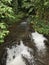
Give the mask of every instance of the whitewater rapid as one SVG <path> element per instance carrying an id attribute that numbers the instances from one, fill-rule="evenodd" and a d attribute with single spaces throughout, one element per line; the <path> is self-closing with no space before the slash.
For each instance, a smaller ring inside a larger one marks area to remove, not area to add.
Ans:
<path id="1" fill-rule="evenodd" d="M 29 52 L 31 49 L 24 45 L 22 40 L 21 42 L 20 40 L 20 45 L 13 46 L 10 50 L 10 48 L 7 48 L 7 58 L 6 65 L 26 65 L 26 63 L 24 59 L 23 58 L 23 57 L 27 59 L 30 64 L 30 60 L 32 64 L 34 62 L 33 57 L 33 55 L 31 56 L 30 52 Z M 29 51 L 28 51 L 28 50 L 29 50 Z"/>
<path id="2" fill-rule="evenodd" d="M 33 52 L 34 54 L 33 49 L 29 48 L 29 47 L 24 45 L 22 40 L 20 40 L 20 45 L 15 44 L 17 45 L 16 46 L 12 46 L 12 48 L 7 48 L 7 56 L 6 65 L 27 65 L 25 60 L 26 58 L 29 63 L 29 65 L 34 65 L 35 62 L 33 54 L 32 56 L 30 52 L 32 51 L 32 54 Z M 31 37 L 30 35 L 31 40 L 33 40 L 35 44 L 35 48 L 36 47 L 38 52 L 41 53 L 39 52 L 45 53 L 46 47 L 44 41 L 46 40 L 47 42 L 47 40 L 43 35 L 38 33 L 39 32 L 35 32 L 31 33 Z M 30 42 L 30 44 L 31 44 L 31 43 Z M 41 55 L 41 54 L 40 53 L 40 55 Z M 25 59 L 24 60 L 24 58 L 25 58 Z"/>

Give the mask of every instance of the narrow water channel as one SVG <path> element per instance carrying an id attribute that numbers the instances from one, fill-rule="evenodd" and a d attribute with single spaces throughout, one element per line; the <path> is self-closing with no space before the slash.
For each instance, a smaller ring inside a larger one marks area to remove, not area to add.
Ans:
<path id="1" fill-rule="evenodd" d="M 0 65 L 49 65 L 49 44 L 48 46 L 49 42 L 48 38 L 43 35 L 44 34 L 39 34 L 38 32 L 31 30 L 30 29 L 28 24 L 26 23 L 28 22 L 23 22 L 21 23 L 16 26 L 16 24 L 15 24 L 9 29 L 10 31 L 9 36 L 5 39 L 5 43 L 1 45 L 0 46 Z"/>

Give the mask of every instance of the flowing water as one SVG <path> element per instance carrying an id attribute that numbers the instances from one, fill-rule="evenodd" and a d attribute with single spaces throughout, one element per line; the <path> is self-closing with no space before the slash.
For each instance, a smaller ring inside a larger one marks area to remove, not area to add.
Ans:
<path id="1" fill-rule="evenodd" d="M 44 53 L 45 50 L 46 52 L 46 47 L 44 41 L 47 40 L 43 35 L 38 33 L 39 32 L 33 32 L 35 33 L 31 33 L 31 37 L 32 35 L 31 39 L 33 39 L 36 47 L 37 47 L 38 50 L 36 51 Z"/>
<path id="2" fill-rule="evenodd" d="M 33 64 L 34 60 L 33 60 L 33 56 L 30 54 L 31 49 L 25 46 L 23 43 L 23 41 L 20 40 L 20 45 L 13 46 L 11 49 L 7 48 L 7 54 L 9 55 L 7 57 L 6 65 L 26 65 L 24 58 L 28 60 L 29 64 L 31 60 L 31 63 Z M 24 57 L 24 58 L 23 57 Z"/>
<path id="3" fill-rule="evenodd" d="M 39 34 L 39 33 L 35 31 L 35 32 L 30 30 L 29 25 L 28 26 L 27 22 L 23 22 L 21 23 L 16 26 L 16 24 L 15 24 L 10 28 L 8 29 L 11 31 L 9 35 L 5 40 L 5 43 L 1 45 L 0 46 L 0 65 L 49 65 L 49 41 L 48 40 L 49 38 L 45 37 L 43 34 Z"/>

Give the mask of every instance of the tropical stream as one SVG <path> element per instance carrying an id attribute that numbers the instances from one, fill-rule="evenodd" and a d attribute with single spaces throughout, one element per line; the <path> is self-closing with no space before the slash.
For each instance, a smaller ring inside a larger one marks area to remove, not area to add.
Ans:
<path id="1" fill-rule="evenodd" d="M 39 34 L 37 31 L 33 31 L 29 26 L 27 23 L 28 22 L 21 22 L 21 23 L 17 25 L 15 24 L 11 27 L 8 29 L 12 32 L 9 33 L 9 35 L 5 40 L 4 44 L 0 45 L 0 65 L 49 65 L 49 37 L 44 36 L 43 34 Z"/>

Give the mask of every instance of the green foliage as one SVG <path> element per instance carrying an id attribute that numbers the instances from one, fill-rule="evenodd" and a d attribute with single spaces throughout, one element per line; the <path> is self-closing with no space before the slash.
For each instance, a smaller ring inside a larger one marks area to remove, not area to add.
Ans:
<path id="1" fill-rule="evenodd" d="M 4 42 L 4 37 L 10 32 L 6 30 L 8 29 L 7 28 L 5 23 L 0 23 L 0 43 Z"/>
<path id="2" fill-rule="evenodd" d="M 29 18 L 28 18 L 31 24 L 32 22 L 33 25 L 32 26 L 34 29 L 35 30 L 41 33 L 45 34 L 49 34 L 49 0 L 22 0 L 22 4 L 21 8 L 24 9 L 27 14 L 28 14 Z M 33 23 L 34 23 L 35 24 L 33 24 Z"/>
<path id="3" fill-rule="evenodd" d="M 6 35 L 8 35 L 9 32 L 7 28 L 8 27 L 15 22 L 19 21 L 21 18 L 22 20 L 22 18 L 24 15 L 25 14 L 20 11 L 18 13 L 18 5 L 17 0 L 0 0 L 0 43 L 4 42 L 4 39 Z M 14 6 L 14 4 L 15 4 L 15 5 Z"/>
<path id="4" fill-rule="evenodd" d="M 7 20 L 14 19 L 15 17 L 14 18 L 14 13 L 12 9 L 13 8 L 8 5 L 11 5 L 11 1 L 13 0 L 1 0 L 0 3 L 0 43 L 4 42 L 4 38 L 8 33 L 9 31 L 7 29 L 7 25 L 9 25 L 5 23 L 7 23 Z M 10 21 L 8 21 L 8 22 L 9 22 Z"/>
<path id="5" fill-rule="evenodd" d="M 13 10 L 15 14 L 18 14 L 18 10 L 19 12 L 18 7 L 18 0 L 12 0 L 12 4 Z"/>
<path id="6" fill-rule="evenodd" d="M 12 17 L 13 18 L 12 14 L 13 14 L 12 8 L 9 6 L 3 3 L 6 2 L 4 3 L 8 2 L 10 5 L 10 1 L 4 0 L 6 1 L 2 1 L 2 0 L 0 2 L 0 19 L 3 18 L 1 19 L 5 18 L 9 18 Z"/>
<path id="7" fill-rule="evenodd" d="M 39 32 L 40 33 L 47 34 L 48 36 L 49 32 L 49 22 L 45 21 L 47 20 L 41 19 L 43 20 L 35 19 L 31 21 L 32 26 L 34 29 L 34 30 Z"/>
<path id="8" fill-rule="evenodd" d="M 20 21 L 23 17 L 28 16 L 28 19 L 29 19 L 28 22 L 30 22 L 32 25 L 33 28 L 34 28 L 35 31 L 38 31 L 39 33 L 43 33 L 43 34 L 49 34 L 49 0 L 0 0 L 0 43 L 4 41 L 4 38 L 8 34 L 7 26 L 9 27 L 9 26 L 15 22 L 17 22 Z M 9 24 L 10 24 L 10 25 Z"/>

